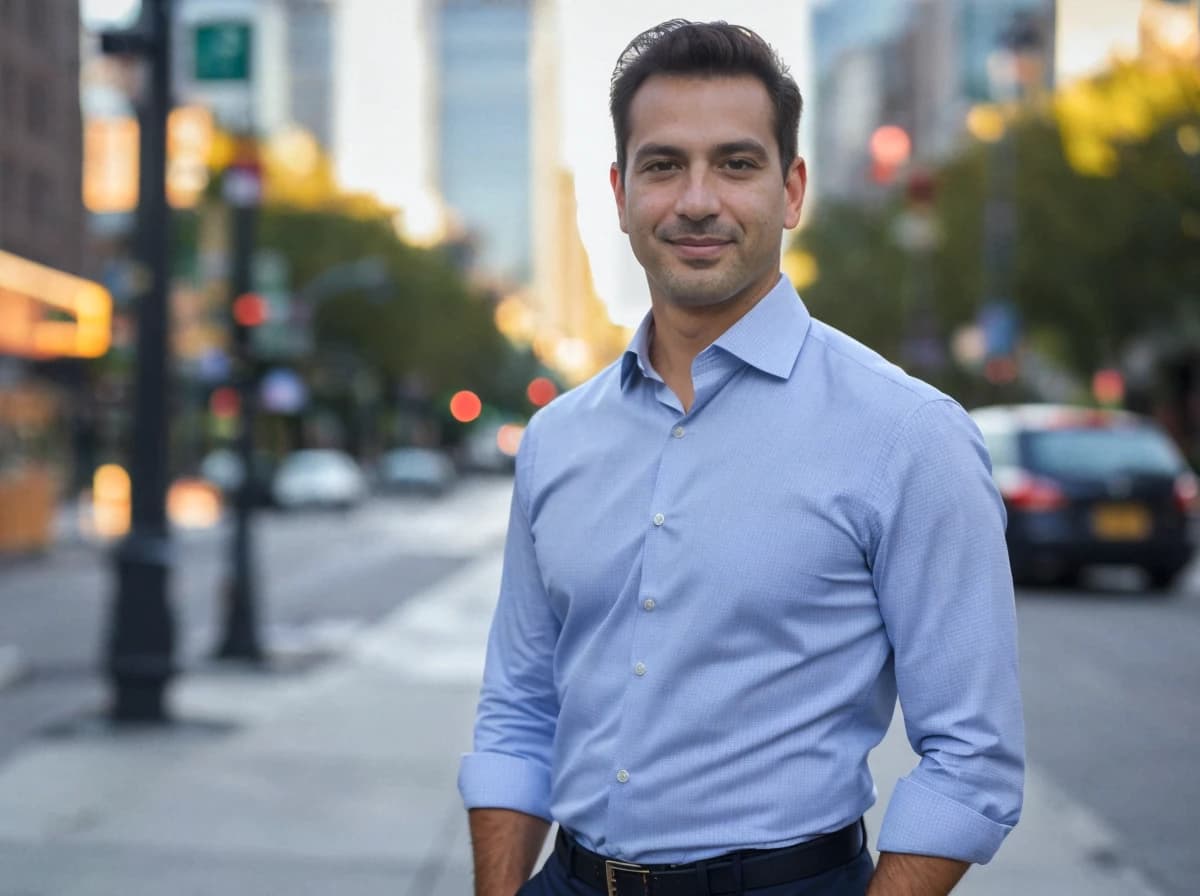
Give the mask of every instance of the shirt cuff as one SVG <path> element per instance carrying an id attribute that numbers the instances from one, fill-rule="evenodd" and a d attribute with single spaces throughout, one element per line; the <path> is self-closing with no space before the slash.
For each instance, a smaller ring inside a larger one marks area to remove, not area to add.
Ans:
<path id="1" fill-rule="evenodd" d="M 995 822 L 966 806 L 905 777 L 897 782 L 885 814 L 877 844 L 879 851 L 941 857 L 985 865 L 995 854 L 1012 826 Z"/>
<path id="2" fill-rule="evenodd" d="M 550 773 L 545 767 L 531 760 L 500 753 L 476 752 L 463 755 L 458 776 L 458 787 L 466 808 L 504 808 L 550 820 Z"/>

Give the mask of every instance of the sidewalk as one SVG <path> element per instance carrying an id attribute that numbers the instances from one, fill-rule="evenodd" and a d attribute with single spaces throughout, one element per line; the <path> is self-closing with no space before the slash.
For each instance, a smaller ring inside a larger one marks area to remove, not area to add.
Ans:
<path id="1" fill-rule="evenodd" d="M 471 892 L 467 824 L 454 787 L 459 754 L 468 747 L 486 634 L 499 575 L 500 555 L 492 552 L 399 609 L 388 620 L 356 639 L 341 659 L 308 672 L 264 675 L 219 671 L 196 673 L 176 685 L 173 703 L 183 723 L 170 730 L 113 735 L 98 727 L 36 742 L 0 769 L 0 896 L 208 896 L 342 894 L 357 896 L 462 896 Z M 1021 895 L 1155 896 L 1135 873 L 1118 865 L 1116 843 L 1100 822 L 1054 788 L 1034 767 L 1029 774 L 1025 817 L 991 865 L 973 869 L 956 892 L 970 896 Z M 867 820 L 874 835 L 893 782 L 914 763 L 898 726 L 872 757 L 881 799 Z"/>

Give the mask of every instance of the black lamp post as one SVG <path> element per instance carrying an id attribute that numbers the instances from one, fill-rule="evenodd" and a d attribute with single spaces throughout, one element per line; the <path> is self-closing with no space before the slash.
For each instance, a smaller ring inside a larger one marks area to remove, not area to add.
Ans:
<path id="1" fill-rule="evenodd" d="M 145 90 L 138 104 L 140 127 L 140 173 L 137 239 L 138 259 L 144 273 L 144 290 L 137 297 L 137 344 L 133 407 L 133 435 L 131 473 L 131 531 L 115 551 L 116 589 L 107 638 L 106 665 L 112 689 L 110 716 L 116 722 L 167 722 L 165 691 L 174 673 L 175 628 L 167 590 L 173 555 L 165 507 L 168 478 L 168 335 L 169 213 L 165 191 L 166 130 L 170 101 L 170 0 L 144 0 L 140 22 L 132 29 L 101 34 L 101 48 L 104 53 L 141 57 L 146 67 Z"/>

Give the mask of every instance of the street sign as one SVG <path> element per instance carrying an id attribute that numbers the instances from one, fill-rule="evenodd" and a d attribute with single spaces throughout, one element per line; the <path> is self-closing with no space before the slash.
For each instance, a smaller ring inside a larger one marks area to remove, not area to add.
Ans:
<path id="1" fill-rule="evenodd" d="M 252 28 L 249 22 L 227 21 L 223 22 L 209 22 L 196 26 L 194 32 L 194 76 L 196 81 L 250 81 L 252 58 Z"/>

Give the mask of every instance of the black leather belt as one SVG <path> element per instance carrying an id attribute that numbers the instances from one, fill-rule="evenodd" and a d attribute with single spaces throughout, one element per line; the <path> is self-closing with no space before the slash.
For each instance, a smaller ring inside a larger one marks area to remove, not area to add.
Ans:
<path id="1" fill-rule="evenodd" d="M 840 830 L 794 846 L 770 850 L 750 850 L 715 857 L 706 861 L 682 865 L 640 865 L 613 860 L 583 848 L 560 828 L 555 845 L 555 853 L 574 876 L 609 896 L 692 896 L 699 891 L 699 875 L 707 872 L 708 892 L 714 896 L 774 886 L 818 875 L 848 863 L 858 856 L 865 844 L 865 831 L 861 819 Z"/>

